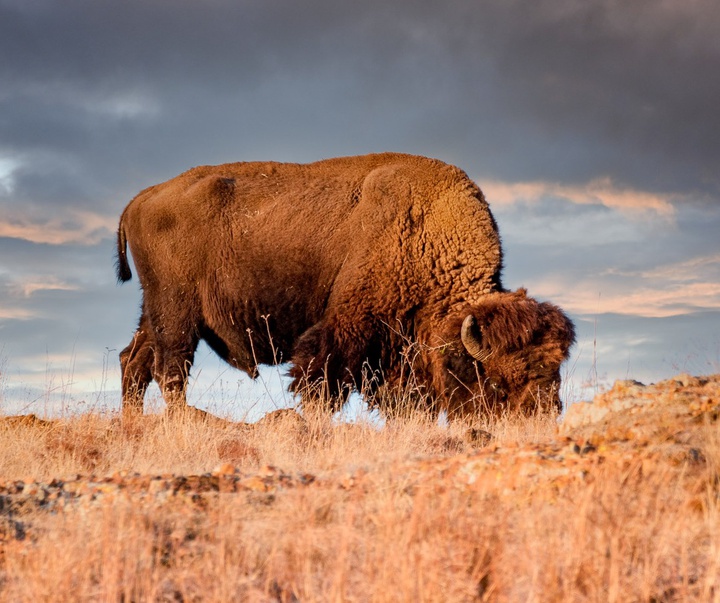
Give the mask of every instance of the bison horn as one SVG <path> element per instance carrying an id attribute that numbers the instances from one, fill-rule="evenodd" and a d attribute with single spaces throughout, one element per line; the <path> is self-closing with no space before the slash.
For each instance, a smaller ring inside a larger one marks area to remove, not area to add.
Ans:
<path id="1" fill-rule="evenodd" d="M 486 360 L 489 354 L 483 350 L 481 339 L 475 317 L 470 314 L 464 320 L 461 327 L 461 340 L 468 353 L 477 361 L 482 362 Z"/>

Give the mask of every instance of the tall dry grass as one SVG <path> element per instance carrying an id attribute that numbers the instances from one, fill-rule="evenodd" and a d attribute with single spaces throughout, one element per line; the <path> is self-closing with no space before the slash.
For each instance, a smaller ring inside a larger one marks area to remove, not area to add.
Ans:
<path id="1" fill-rule="evenodd" d="M 152 416 L 121 424 L 114 417 L 94 414 L 61 420 L 49 425 L 10 423 L 0 426 L 0 476 L 5 480 L 66 478 L 78 474 L 110 475 L 117 472 L 195 474 L 211 471 L 218 463 L 231 462 L 248 474 L 270 464 L 290 473 L 313 473 L 319 484 L 267 493 L 220 494 L 197 505 L 180 498 L 164 500 L 121 495 L 54 513 L 36 511 L 4 519 L 22 523 L 27 535 L 8 542 L 0 561 L 0 601 L 622 601 L 720 601 L 720 519 L 718 495 L 720 436 L 716 425 L 703 427 L 702 468 L 638 458 L 632 464 L 610 457 L 583 480 L 571 480 L 562 488 L 544 490 L 491 488 L 476 492 L 402 471 L 402 465 L 418 458 L 448 456 L 473 450 L 480 429 L 504 446 L 550 440 L 556 431 L 553 417 L 508 417 L 476 424 L 472 433 L 464 424 L 440 425 L 412 412 L 379 428 L 367 423 L 335 425 L 328 417 L 312 413 L 304 425 L 288 415 L 250 427 Z M 348 486 L 348 475 L 358 478 Z"/>
<path id="2" fill-rule="evenodd" d="M 244 471 L 251 471 L 265 465 L 277 465 L 289 471 L 325 472 L 342 467 L 391 464 L 420 455 L 431 455 L 463 452 L 478 445 L 478 433 L 486 437 L 481 442 L 514 443 L 537 442 L 550 439 L 556 430 L 556 416 L 539 414 L 532 417 L 505 416 L 498 418 L 479 418 L 473 423 L 440 424 L 422 412 L 410 409 L 386 421 L 382 428 L 368 419 L 349 423 L 339 423 L 325 412 L 307 409 L 299 423 L 299 414 L 289 409 L 252 425 L 221 420 L 197 420 L 191 415 L 184 420 L 176 420 L 164 414 L 151 414 L 124 421 L 115 413 L 92 413 L 53 420 L 0 421 L 0 478 L 8 480 L 30 477 L 44 479 L 79 474 L 107 475 L 119 471 L 146 473 L 204 473 L 221 462 L 232 462 Z"/>

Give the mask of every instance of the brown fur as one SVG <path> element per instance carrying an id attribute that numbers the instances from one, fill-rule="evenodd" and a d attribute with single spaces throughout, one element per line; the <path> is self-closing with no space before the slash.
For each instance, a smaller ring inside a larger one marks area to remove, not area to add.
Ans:
<path id="1" fill-rule="evenodd" d="M 327 160 L 311 164 L 239 163 L 194 168 L 173 179 L 142 191 L 124 210 L 118 232 L 118 278 L 125 282 L 131 275 L 125 247 L 129 244 L 144 294 L 139 329 L 121 356 L 124 409 L 141 409 L 144 392 L 152 377 L 157 380 L 169 405 L 184 404 L 187 377 L 198 342 L 203 338 L 228 363 L 254 376 L 257 365 L 291 361 L 292 389 L 322 383 L 336 403 L 361 382 L 367 370 L 381 376 L 376 384 L 398 385 L 404 348 L 420 345 L 418 369 L 424 387 L 440 407 L 462 415 L 479 411 L 477 403 L 465 404 L 478 395 L 487 400 L 487 386 L 476 378 L 493 372 L 459 351 L 453 362 L 463 375 L 477 375 L 460 390 L 446 371 L 447 358 L 438 357 L 437 345 L 458 340 L 459 322 L 470 311 L 492 328 L 484 336 L 495 351 L 491 364 L 528 365 L 527 377 L 504 377 L 508 400 L 526 400 L 526 390 L 537 384 L 549 391 L 556 387 L 557 371 L 573 339 L 572 326 L 559 309 L 501 289 L 502 254 L 496 225 L 481 191 L 461 170 L 432 159 L 398 154 L 381 154 Z M 527 324 L 534 336 L 525 336 Z"/>
<path id="2" fill-rule="evenodd" d="M 448 316 L 441 327 L 427 337 L 431 344 L 424 360 L 426 374 L 435 391 L 445 391 L 446 407 L 451 415 L 464 415 L 486 411 L 497 413 L 507 410 L 520 410 L 529 414 L 538 410 L 562 409 L 558 391 L 560 384 L 560 366 L 567 356 L 574 339 L 574 329 L 572 323 L 559 308 L 547 302 L 541 303 L 527 296 L 524 288 L 514 292 L 499 292 L 490 294 L 479 304 L 468 306 Z M 468 363 L 468 355 L 459 338 L 461 323 L 469 313 L 476 318 L 484 358 L 482 362 Z"/>

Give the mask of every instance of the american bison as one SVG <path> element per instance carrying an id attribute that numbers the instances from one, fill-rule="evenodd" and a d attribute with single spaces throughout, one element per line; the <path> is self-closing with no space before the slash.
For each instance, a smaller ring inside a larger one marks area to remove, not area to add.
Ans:
<path id="1" fill-rule="evenodd" d="M 559 409 L 560 368 L 574 340 L 573 324 L 557 306 L 529 298 L 524 290 L 506 291 L 501 284 L 502 252 L 497 226 L 482 192 L 459 168 L 425 157 L 389 153 L 326 160 L 308 164 L 255 162 L 196 167 L 166 182 L 146 189 L 131 201 L 121 216 L 118 234 L 118 279 L 125 282 L 131 278 L 126 248 L 129 243 L 143 293 L 141 318 L 131 343 L 121 352 L 123 412 L 142 412 L 144 392 L 153 378 L 158 382 L 169 409 L 186 407 L 185 391 L 194 353 L 201 338 L 229 364 L 255 376 L 257 365 L 291 361 L 292 391 L 307 392 L 321 385 L 331 406 L 340 407 L 349 391 L 363 383 L 367 401 L 389 411 L 392 397 L 378 393 L 404 387 L 411 378 L 418 403 L 434 413 L 444 410 L 452 417 L 505 409 Z"/>

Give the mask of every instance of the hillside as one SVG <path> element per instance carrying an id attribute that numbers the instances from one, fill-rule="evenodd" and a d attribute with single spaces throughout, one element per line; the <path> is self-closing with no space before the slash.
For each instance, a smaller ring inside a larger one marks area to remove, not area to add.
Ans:
<path id="1" fill-rule="evenodd" d="M 293 411 L 277 411 L 255 425 L 149 416 L 130 423 L 97 414 L 48 422 L 32 416 L 5 418 L 0 431 L 0 600 L 233 601 L 720 601 L 720 428 L 720 376 L 698 378 L 685 375 L 652 386 L 620 381 L 592 402 L 572 405 L 559 424 L 551 417 L 509 418 L 473 425 L 437 426 L 418 416 L 390 421 L 382 430 L 366 424 L 333 425 L 325 416 L 303 418 Z"/>

